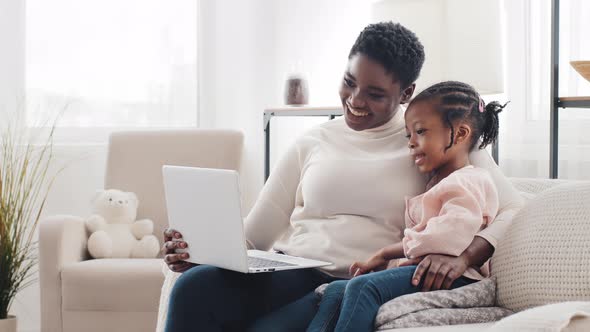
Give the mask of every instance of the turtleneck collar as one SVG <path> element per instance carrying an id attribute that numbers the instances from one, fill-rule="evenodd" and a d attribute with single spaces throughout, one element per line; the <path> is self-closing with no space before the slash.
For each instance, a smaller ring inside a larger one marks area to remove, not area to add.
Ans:
<path id="1" fill-rule="evenodd" d="M 405 127 L 404 116 L 404 108 L 400 105 L 392 118 L 387 122 L 380 126 L 360 131 L 356 131 L 350 128 L 346 125 L 349 130 L 350 131 L 362 136 L 370 138 L 382 138 L 387 136 L 404 128 Z"/>

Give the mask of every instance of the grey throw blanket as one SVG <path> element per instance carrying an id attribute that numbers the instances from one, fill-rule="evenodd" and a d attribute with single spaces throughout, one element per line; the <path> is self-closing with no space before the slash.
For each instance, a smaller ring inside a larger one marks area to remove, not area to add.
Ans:
<path id="1" fill-rule="evenodd" d="M 465 286 L 451 290 L 444 290 L 428 292 L 422 292 L 401 296 L 388 302 L 381 306 L 375 320 L 375 330 L 383 330 L 399 328 L 482 323 L 496 321 L 514 312 L 504 308 L 495 307 L 496 291 L 496 283 L 494 278 L 490 278 Z M 316 289 L 317 294 L 322 295 L 328 284 L 323 284 Z"/>
<path id="2" fill-rule="evenodd" d="M 401 296 L 388 302 L 381 306 L 375 320 L 375 330 L 443 325 L 450 325 L 480 323 L 490 322 L 498 320 L 513 313 L 513 312 L 505 308 L 495 307 L 496 291 L 495 279 L 490 278 L 465 286 L 456 289 L 417 293 Z"/>

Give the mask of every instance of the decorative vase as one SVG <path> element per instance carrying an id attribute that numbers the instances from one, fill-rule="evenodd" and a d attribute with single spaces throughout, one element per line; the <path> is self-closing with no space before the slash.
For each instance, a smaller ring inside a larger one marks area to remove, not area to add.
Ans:
<path id="1" fill-rule="evenodd" d="M 308 104 L 308 91 L 307 82 L 303 76 L 297 75 L 290 75 L 286 82 L 285 91 L 285 105 L 304 105 Z"/>
<path id="2" fill-rule="evenodd" d="M 16 316 L 10 315 L 5 319 L 0 319 L 0 332 L 16 332 L 17 330 L 17 321 Z"/>

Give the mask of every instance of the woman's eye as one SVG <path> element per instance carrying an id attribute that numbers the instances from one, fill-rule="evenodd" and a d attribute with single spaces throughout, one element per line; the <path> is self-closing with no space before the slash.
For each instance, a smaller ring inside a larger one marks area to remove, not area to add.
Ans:
<path id="1" fill-rule="evenodd" d="M 411 136 L 410 134 L 406 134 L 405 136 L 408 140 L 412 137 Z"/>
<path id="2" fill-rule="evenodd" d="M 344 82 L 346 86 L 350 87 L 354 87 L 355 85 L 353 84 L 355 83 L 350 80 L 345 78 L 344 77 Z"/>
<path id="3" fill-rule="evenodd" d="M 425 133 L 426 131 L 426 129 L 419 129 L 415 132 L 419 135 L 421 135 Z"/>

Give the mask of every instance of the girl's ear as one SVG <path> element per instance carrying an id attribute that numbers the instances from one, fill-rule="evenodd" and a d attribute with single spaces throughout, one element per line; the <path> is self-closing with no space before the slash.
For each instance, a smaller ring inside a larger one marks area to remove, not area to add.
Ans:
<path id="1" fill-rule="evenodd" d="M 465 141 L 468 141 L 471 135 L 471 127 L 467 124 L 464 123 L 459 125 L 456 131 L 456 135 L 454 141 L 456 145 Z"/>
<path id="2" fill-rule="evenodd" d="M 413 83 L 402 91 L 400 102 L 400 104 L 405 104 L 409 102 L 415 90 L 415 83 Z"/>

